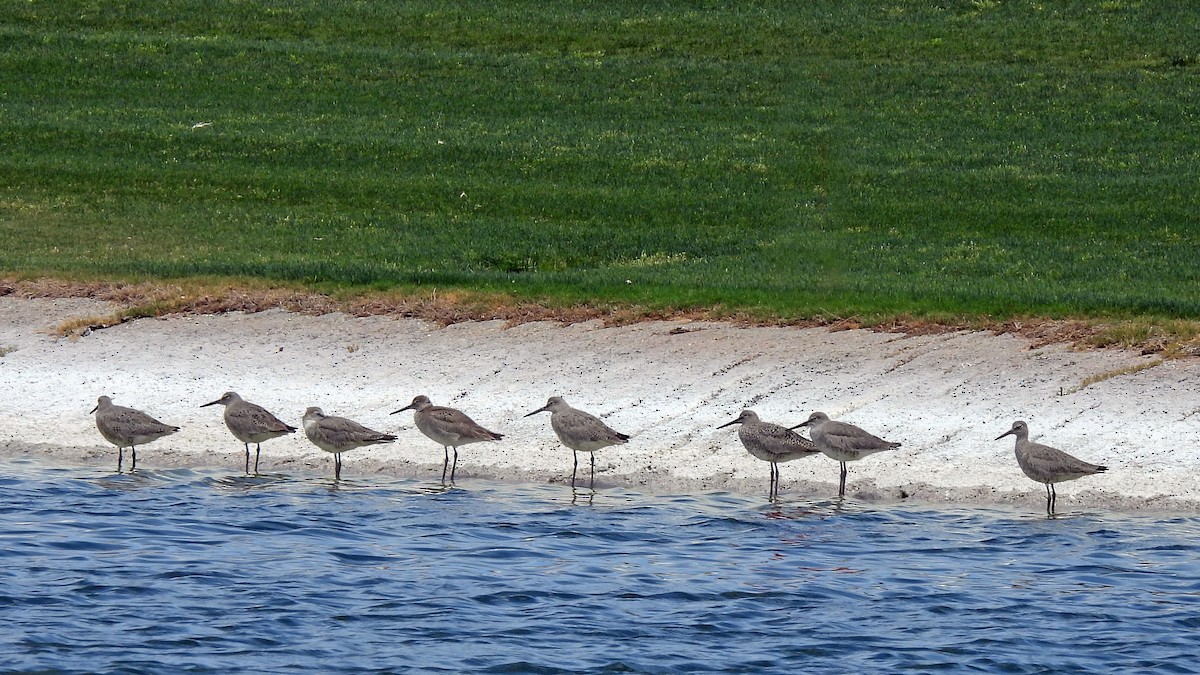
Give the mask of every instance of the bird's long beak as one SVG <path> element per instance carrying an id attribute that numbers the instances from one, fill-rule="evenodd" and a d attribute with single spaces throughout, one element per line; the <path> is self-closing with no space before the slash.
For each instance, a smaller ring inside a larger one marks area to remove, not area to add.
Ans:
<path id="1" fill-rule="evenodd" d="M 1015 429 L 1010 429 L 1010 430 L 999 436 L 995 439 L 993 440 L 999 440 L 1009 435 L 1014 433 Z"/>
<path id="2" fill-rule="evenodd" d="M 412 404 L 408 404 L 410 405 L 404 407 L 389 414 L 393 415 L 408 410 L 415 408 Z"/>
<path id="3" fill-rule="evenodd" d="M 789 428 L 789 430 L 794 430 L 798 429 L 802 427 L 806 427 L 810 425 L 811 420 L 806 420 L 806 421 Z"/>
<path id="4" fill-rule="evenodd" d="M 219 399 L 205 404 L 199 407 L 206 407 L 211 406 L 217 404 L 218 404 L 222 401 Z"/>
<path id="5" fill-rule="evenodd" d="M 98 405 L 92 409 L 88 414 L 92 414 L 96 412 L 97 411 L 99 406 Z"/>
<path id="6" fill-rule="evenodd" d="M 539 413 L 548 410 L 550 406 L 547 405 L 523 416 L 524 417 L 528 417 Z"/>
<path id="7" fill-rule="evenodd" d="M 738 421 L 739 423 L 741 418 L 739 418 L 732 421 L 722 425 L 718 426 L 717 429 L 725 428 L 738 423 Z"/>

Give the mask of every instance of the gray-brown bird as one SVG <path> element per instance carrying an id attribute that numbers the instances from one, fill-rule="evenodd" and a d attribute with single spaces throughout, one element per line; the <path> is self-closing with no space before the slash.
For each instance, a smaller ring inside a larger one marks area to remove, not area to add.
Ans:
<path id="1" fill-rule="evenodd" d="M 458 447 L 476 442 L 501 440 L 503 435 L 489 430 L 476 423 L 468 416 L 459 410 L 448 407 L 434 406 L 428 397 L 418 394 L 409 405 L 390 414 L 395 414 L 408 410 L 414 410 L 414 421 L 418 429 L 425 435 L 444 447 L 444 460 L 442 482 L 446 480 L 447 466 L 450 462 L 448 449 L 453 448 L 454 452 L 453 465 L 450 469 L 450 481 L 454 481 L 458 456 Z"/>
<path id="2" fill-rule="evenodd" d="M 806 421 L 791 428 L 809 427 L 812 442 L 822 453 L 840 463 L 839 496 L 844 496 L 847 473 L 847 462 L 856 461 L 874 453 L 899 447 L 901 443 L 885 441 L 856 426 L 847 423 L 832 421 L 824 412 L 813 412 Z"/>
<path id="3" fill-rule="evenodd" d="M 1026 422 L 1018 420 L 1014 422 L 1011 429 L 994 440 L 999 440 L 1009 435 L 1016 436 L 1015 453 L 1018 464 L 1028 478 L 1046 485 L 1047 501 L 1047 514 L 1053 515 L 1056 503 L 1055 483 L 1071 480 L 1107 471 L 1107 467 L 1086 462 L 1055 448 L 1037 443 L 1028 440 L 1029 432 Z"/>
<path id="4" fill-rule="evenodd" d="M 245 445 L 245 472 L 250 473 L 250 456 L 249 443 L 256 444 L 254 472 L 258 474 L 261 442 L 295 432 L 296 428 L 283 422 L 264 408 L 241 398 L 236 392 L 228 391 L 221 398 L 201 406 L 206 407 L 219 404 L 224 406 L 224 422 L 231 433 Z"/>
<path id="5" fill-rule="evenodd" d="M 396 441 L 396 436 L 375 431 L 347 418 L 325 415 L 320 407 L 308 407 L 303 417 L 303 426 L 308 439 L 319 448 L 335 455 L 335 480 L 340 480 L 341 464 L 341 453 L 350 450 L 365 446 Z"/>
<path id="6" fill-rule="evenodd" d="M 769 499 L 778 498 L 779 470 L 777 464 L 815 455 L 822 454 L 810 440 L 791 430 L 777 424 L 761 421 L 757 414 L 750 410 L 743 410 L 736 419 L 717 428 L 722 428 L 737 424 L 741 425 L 738 430 L 739 439 L 748 452 L 754 457 L 770 463 L 771 470 L 769 490 Z"/>
<path id="7" fill-rule="evenodd" d="M 551 426 L 560 441 L 574 452 L 574 466 L 572 476 L 572 487 L 575 486 L 578 463 L 578 452 L 582 451 L 591 454 L 591 478 L 590 485 L 594 487 L 595 452 L 609 446 L 628 443 L 630 436 L 614 430 L 597 417 L 568 405 L 562 397 L 552 395 L 545 406 L 525 415 L 527 417 L 546 411 L 551 411 Z"/>
<path id="8" fill-rule="evenodd" d="M 97 405 L 91 412 L 96 414 L 95 423 L 102 436 L 109 442 L 117 446 L 119 451 L 117 473 L 121 472 L 124 447 L 130 447 L 132 455 L 131 471 L 136 470 L 136 446 L 148 443 L 179 431 L 180 427 L 165 424 L 138 410 L 113 404 L 109 396 L 99 396 Z"/>

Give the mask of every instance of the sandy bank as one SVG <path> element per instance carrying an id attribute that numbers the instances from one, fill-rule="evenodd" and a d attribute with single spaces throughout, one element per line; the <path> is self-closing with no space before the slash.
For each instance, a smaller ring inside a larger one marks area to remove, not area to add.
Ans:
<path id="1" fill-rule="evenodd" d="M 115 449 L 103 442 L 88 412 L 102 393 L 184 429 L 138 450 L 140 466 L 241 466 L 242 449 L 221 423 L 220 407 L 198 408 L 231 388 L 297 426 L 303 410 L 312 404 L 401 437 L 397 444 L 346 453 L 345 475 L 375 473 L 436 478 L 440 473 L 442 449 L 417 432 L 410 414 L 388 415 L 423 392 L 437 404 L 461 408 L 482 424 L 507 435 L 503 442 L 463 447 L 458 477 L 559 482 L 570 478 L 571 453 L 557 444 L 545 415 L 522 418 L 555 393 L 635 437 L 629 444 L 597 455 L 597 483 L 645 486 L 654 490 L 766 492 L 768 467 L 744 453 L 733 428 L 715 429 L 749 407 L 768 421 L 795 425 L 816 409 L 903 443 L 903 448 L 852 464 L 848 492 L 860 498 L 1018 504 L 1041 508 L 1042 487 L 1024 478 L 1015 463 L 1011 438 L 993 442 L 1017 418 L 1029 421 L 1033 438 L 1111 468 L 1107 474 L 1059 485 L 1059 510 L 1086 507 L 1195 510 L 1200 507 L 1200 392 L 1200 359 L 1178 360 L 1080 387 L 1085 381 L 1150 362 L 1154 358 L 1121 351 L 1079 352 L 1060 345 L 1033 349 L 1021 338 L 977 332 L 915 337 L 856 330 L 733 327 L 721 324 L 652 322 L 617 328 L 536 323 L 507 328 L 500 322 L 467 323 L 441 328 L 418 321 L 333 314 L 311 318 L 280 311 L 138 320 L 72 339 L 51 337 L 51 329 L 65 319 L 108 313 L 113 306 L 85 299 L 32 300 L 1 297 L 0 307 L 0 384 L 8 394 L 0 403 L 7 423 L 0 442 L 6 455 L 43 454 L 65 463 L 115 464 Z M 298 434 L 263 444 L 263 470 L 332 470 L 331 458 Z M 782 465 L 782 491 L 820 496 L 836 491 L 837 463 L 819 456 Z"/>

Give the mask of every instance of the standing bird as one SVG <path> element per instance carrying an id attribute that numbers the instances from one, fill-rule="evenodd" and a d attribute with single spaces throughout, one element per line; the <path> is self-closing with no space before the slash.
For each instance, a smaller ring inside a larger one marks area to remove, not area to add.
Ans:
<path id="1" fill-rule="evenodd" d="M 741 423 L 738 433 L 741 443 L 752 456 L 770 463 L 771 472 L 769 490 L 769 499 L 778 498 L 779 471 L 777 463 L 786 462 L 820 453 L 812 441 L 789 429 L 776 424 L 761 421 L 757 414 L 750 410 L 743 410 L 739 416 L 731 422 L 721 425 L 718 429 Z"/>
<path id="2" fill-rule="evenodd" d="M 841 470 L 838 497 L 844 497 L 847 472 L 847 462 L 859 460 L 871 454 L 900 447 L 901 443 L 885 441 L 856 426 L 847 423 L 832 421 L 824 412 L 813 412 L 806 421 L 791 428 L 809 427 L 813 444 L 824 454 L 840 463 Z"/>
<path id="3" fill-rule="evenodd" d="M 545 411 L 551 411 L 551 425 L 558 438 L 564 445 L 573 450 L 575 462 L 572 477 L 572 487 L 575 486 L 578 463 L 578 451 L 591 453 L 591 487 L 594 487 L 595 451 L 612 445 L 625 444 L 631 436 L 613 430 L 597 417 L 568 405 L 562 397 L 552 396 L 546 405 L 524 416 L 528 417 Z"/>
<path id="4" fill-rule="evenodd" d="M 219 404 L 224 405 L 224 422 L 231 433 L 245 445 L 245 472 L 250 474 L 249 461 L 250 457 L 249 443 L 256 444 L 254 471 L 257 475 L 261 448 L 261 442 L 295 432 L 296 428 L 284 423 L 267 410 L 253 403 L 243 400 L 236 392 L 228 391 L 221 398 L 201 406 L 206 407 Z"/>
<path id="5" fill-rule="evenodd" d="M 325 415 L 320 407 L 308 407 L 303 417 L 303 425 L 306 435 L 311 442 L 324 451 L 335 454 L 335 480 L 340 480 L 342 452 L 370 445 L 395 441 L 396 436 L 374 431 L 347 418 Z"/>
<path id="6" fill-rule="evenodd" d="M 484 441 L 497 441 L 502 439 L 503 435 L 488 430 L 473 421 L 469 416 L 454 408 L 434 406 L 428 397 L 418 394 L 409 405 L 390 414 L 395 414 L 408 410 L 414 410 L 414 420 L 418 429 L 429 438 L 442 445 L 445 453 L 442 478 L 444 483 L 449 462 L 449 449 L 454 448 L 454 459 L 453 466 L 450 470 L 450 481 L 454 481 L 458 455 L 457 448 L 462 445 Z"/>
<path id="7" fill-rule="evenodd" d="M 132 455 L 131 471 L 136 470 L 136 445 L 148 443 L 179 431 L 180 427 L 167 425 L 138 410 L 113 404 L 110 396 L 99 396 L 97 405 L 91 412 L 96 414 L 95 423 L 102 436 L 109 442 L 117 446 L 119 451 L 117 473 L 121 472 L 124 447 L 130 447 Z"/>
<path id="8" fill-rule="evenodd" d="M 1055 483 L 1071 480 L 1107 471 L 1107 467 L 1086 462 L 1055 448 L 1029 441 L 1029 432 L 1027 424 L 1023 421 L 1015 421 L 1010 430 L 998 436 L 995 441 L 1012 434 L 1016 437 L 1015 450 L 1017 462 L 1024 473 L 1031 479 L 1045 484 L 1047 496 L 1047 515 L 1053 515 L 1055 507 L 1056 497 Z"/>

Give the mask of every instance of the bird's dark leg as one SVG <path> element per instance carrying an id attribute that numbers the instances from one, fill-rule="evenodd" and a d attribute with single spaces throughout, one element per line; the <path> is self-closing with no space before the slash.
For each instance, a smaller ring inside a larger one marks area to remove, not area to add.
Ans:
<path id="1" fill-rule="evenodd" d="M 248 442 L 244 443 L 245 455 L 245 473 L 249 475 L 249 458 L 250 460 L 249 446 Z"/>
<path id="2" fill-rule="evenodd" d="M 595 454 L 593 451 L 590 455 L 590 488 L 594 488 L 594 478 L 595 458 Z"/>
<path id="3" fill-rule="evenodd" d="M 778 497 L 779 483 L 779 470 L 776 462 L 770 462 L 771 470 L 771 477 L 769 495 L 769 499 L 775 499 Z"/>
<path id="4" fill-rule="evenodd" d="M 444 445 L 444 459 L 442 479 L 443 484 L 446 480 L 446 474 L 449 464 L 449 448 Z"/>
<path id="5" fill-rule="evenodd" d="M 451 483 L 454 482 L 456 470 L 458 455 L 457 451 L 457 447 L 453 447 L 454 455 L 453 464 L 451 470 Z"/>
<path id="6" fill-rule="evenodd" d="M 259 472 L 259 462 L 261 449 L 261 445 L 259 442 L 256 446 L 254 470 L 256 476 Z"/>
<path id="7" fill-rule="evenodd" d="M 847 465 L 844 461 L 840 463 L 840 472 L 839 497 L 844 497 L 847 472 Z"/>
<path id="8" fill-rule="evenodd" d="M 574 488 L 576 483 L 576 478 L 578 463 L 578 458 L 577 451 L 573 450 L 574 460 L 574 466 L 572 475 L 572 479 L 571 484 Z"/>
<path id="9" fill-rule="evenodd" d="M 136 446 L 131 446 L 131 472 L 136 469 Z"/>
<path id="10" fill-rule="evenodd" d="M 335 481 L 340 480 L 341 462 L 340 453 L 334 453 L 335 459 Z"/>
<path id="11" fill-rule="evenodd" d="M 123 448 L 119 448 L 118 463 L 117 469 L 117 473 L 121 473 L 122 468 L 123 452 Z"/>
<path id="12" fill-rule="evenodd" d="M 1051 494 L 1050 507 L 1052 515 L 1056 510 L 1056 489 L 1053 484 L 1049 484 Z"/>

